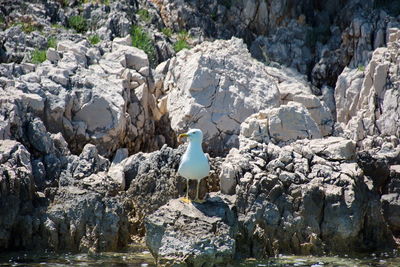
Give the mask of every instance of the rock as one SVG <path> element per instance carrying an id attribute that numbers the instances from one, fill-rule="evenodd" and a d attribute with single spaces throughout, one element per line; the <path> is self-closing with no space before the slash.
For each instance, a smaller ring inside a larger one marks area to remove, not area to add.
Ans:
<path id="1" fill-rule="evenodd" d="M 400 228 L 400 216 L 398 216 L 400 207 L 399 194 L 397 193 L 390 193 L 392 194 L 388 194 L 382 195 L 381 199 L 383 207 L 383 212 L 386 219 L 392 231 L 397 234 L 399 232 Z"/>
<path id="2" fill-rule="evenodd" d="M 127 204 L 130 208 L 129 218 L 130 218 L 132 232 L 136 235 L 144 235 L 144 217 L 148 214 L 152 213 L 172 199 L 178 198 L 186 193 L 186 180 L 176 174 L 180 161 L 181 156 L 186 148 L 185 146 L 181 146 L 176 149 L 164 146 L 160 150 L 150 153 L 137 153 L 112 166 L 107 174 L 110 176 L 116 173 L 120 173 L 125 178 L 125 188 L 127 196 Z M 219 171 L 217 168 L 221 161 L 217 159 L 210 159 L 212 172 L 209 177 L 201 180 L 199 194 L 200 198 L 205 198 L 208 191 L 219 191 L 218 181 Z M 190 181 L 189 197 L 194 198 L 196 189 L 195 181 Z"/>
<path id="3" fill-rule="evenodd" d="M 236 245 L 235 238 L 233 234 L 237 223 L 234 212 L 232 210 L 232 200 L 222 195 L 216 194 L 212 194 L 206 202 L 202 204 L 186 204 L 177 199 L 172 200 L 152 214 L 146 217 L 146 243 L 156 260 L 157 264 L 185 264 L 195 266 L 212 266 L 221 264 L 225 265 L 233 262 Z"/>
<path id="4" fill-rule="evenodd" d="M 46 53 L 46 55 L 47 59 L 54 63 L 58 61 L 59 59 L 60 61 L 60 57 L 57 51 L 53 48 L 49 48 Z"/>
<path id="5" fill-rule="evenodd" d="M 323 155 L 323 157 L 332 160 L 355 160 L 355 144 L 352 140 L 348 140 L 340 137 L 330 137 L 325 139 L 313 140 L 309 142 L 309 147 L 313 153 L 319 156 Z"/>
<path id="6" fill-rule="evenodd" d="M 372 58 L 365 71 L 365 76 L 359 76 L 353 84 L 343 83 L 338 85 L 337 89 L 339 89 L 335 95 L 336 102 L 339 103 L 338 110 L 338 121 L 343 122 L 343 128 L 346 136 L 350 137 L 357 141 L 363 140 L 368 135 L 375 135 L 380 133 L 384 136 L 388 136 L 392 135 L 399 136 L 397 123 L 392 123 L 397 121 L 398 111 L 395 99 L 397 99 L 397 91 L 393 89 L 393 85 L 398 84 L 397 77 L 394 73 L 396 68 L 396 58 L 399 56 L 397 47 L 400 39 L 400 38 L 393 38 L 392 42 L 388 42 L 388 48 L 379 48 L 374 51 Z M 343 80 L 352 80 L 352 74 L 345 72 L 342 77 Z M 360 79 L 362 79 L 362 85 L 360 86 Z"/>
<path id="7" fill-rule="evenodd" d="M 241 136 L 240 150 L 232 149 L 221 166 L 221 173 L 235 178 L 237 183 L 235 189 L 237 214 L 239 227 L 236 241 L 237 247 L 236 256 L 261 258 L 282 253 L 313 254 L 326 252 L 341 253 L 348 251 L 365 251 L 373 247 L 384 247 L 389 251 L 394 244 L 392 234 L 387 226 L 385 217 L 380 213 L 382 208 L 379 193 L 374 188 L 369 186 L 369 174 L 363 172 L 355 157 L 355 145 L 354 141 L 338 137 L 333 137 L 325 139 L 299 140 L 286 145 L 277 146 L 260 138 Z M 367 235 L 362 234 L 372 228 L 380 230 Z"/>
<path id="8" fill-rule="evenodd" d="M 291 142 L 299 139 L 308 138 L 310 139 L 322 137 L 320 130 L 305 108 L 300 104 L 294 102 L 290 102 L 286 105 L 283 105 L 278 108 L 262 111 L 253 115 L 246 119 L 241 126 L 241 134 L 245 137 L 260 142 L 268 142 L 270 141 L 277 144 L 280 143 Z"/>
<path id="9" fill-rule="evenodd" d="M 168 73 L 164 83 L 164 92 L 169 90 L 167 107 L 172 129 L 178 132 L 184 131 L 185 127 L 200 128 L 204 131 L 206 150 L 216 153 L 220 153 L 237 144 L 237 136 L 240 123 L 248 116 L 260 109 L 279 106 L 279 93 L 276 86 L 273 82 L 272 78 L 268 77 L 263 65 L 252 60 L 241 40 L 234 38 L 228 41 L 217 41 L 213 43 L 203 43 L 191 51 L 180 53 L 176 59 L 171 60 Z"/>
<path id="10" fill-rule="evenodd" d="M 108 58 L 119 59 L 120 62 L 123 67 L 135 69 L 137 71 L 138 71 L 144 67 L 148 67 L 149 63 L 148 58 L 145 52 L 135 47 L 113 42 L 112 51 L 110 54 L 105 55 L 106 59 Z"/>
<path id="11" fill-rule="evenodd" d="M 111 156 L 121 146 L 127 147 L 132 153 L 143 149 L 146 142 L 146 150 L 156 150 L 158 140 L 154 135 L 155 128 L 152 113 L 156 108 L 155 100 L 151 95 L 153 85 L 150 81 L 152 77 L 148 67 L 147 55 L 142 51 L 136 48 L 115 44 L 117 53 L 121 58 L 123 66 L 113 57 L 111 61 L 107 60 L 111 53 L 106 53 L 98 56 L 100 60 L 87 60 L 90 56 L 89 44 L 85 42 L 61 41 L 58 45 L 58 52 L 62 58 L 53 64 L 49 62 L 38 66 L 36 71 L 22 76 L 22 80 L 15 84 L 7 85 L 1 94 L 5 98 L 13 97 L 8 101 L 14 105 L 14 100 L 19 103 L 16 107 L 17 128 L 20 128 L 26 119 L 23 114 L 27 112 L 42 119 L 48 131 L 52 133 L 62 133 L 70 148 L 75 153 L 80 153 L 86 143 L 95 144 L 102 155 Z M 5 135 L 11 136 L 11 125 L 9 121 L 12 116 L 7 115 L 2 127 Z M 141 85 L 132 86 L 134 79 L 140 81 Z M 146 77 L 133 69 L 133 66 L 147 75 Z M 119 75 L 110 77 L 110 72 Z M 118 64 L 118 69 L 113 65 Z"/>
<path id="12" fill-rule="evenodd" d="M 5 249 L 10 249 L 27 244 L 32 237 L 32 222 L 25 223 L 24 220 L 28 219 L 34 208 L 33 204 L 35 190 L 34 189 L 34 180 L 32 174 L 32 166 L 30 160 L 30 154 L 22 144 L 12 140 L 0 140 L 0 230 L 0 248 Z"/>
<path id="13" fill-rule="evenodd" d="M 54 145 L 52 140 L 45 127 L 42 121 L 38 119 L 36 119 L 30 123 L 28 127 L 28 137 L 30 142 L 34 148 L 41 152 L 45 154 L 47 154 L 51 153 Z"/>
<path id="14" fill-rule="evenodd" d="M 268 36 L 260 35 L 252 42 L 250 49 L 252 56 L 265 63 L 272 66 L 273 62 L 277 62 L 288 67 L 295 69 L 303 74 L 308 74 L 313 61 L 311 48 L 308 42 L 311 42 L 303 36 L 307 36 L 312 29 L 308 26 L 299 24 L 296 20 L 291 20 L 288 24 L 278 29 L 272 34 Z"/>
<path id="15" fill-rule="evenodd" d="M 43 234 L 47 242 L 46 246 L 58 250 L 80 251 L 83 252 L 94 251 L 116 250 L 127 245 L 128 239 L 128 224 L 126 212 L 123 206 L 121 197 L 105 197 L 105 195 L 97 192 L 80 188 L 79 187 L 69 186 L 61 189 L 50 206 L 47 209 L 46 214 L 40 219 L 44 222 L 43 229 Z"/>

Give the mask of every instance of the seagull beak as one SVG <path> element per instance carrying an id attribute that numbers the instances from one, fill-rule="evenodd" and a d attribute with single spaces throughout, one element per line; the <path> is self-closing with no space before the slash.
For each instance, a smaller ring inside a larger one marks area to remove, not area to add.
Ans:
<path id="1" fill-rule="evenodd" d="M 181 139 L 185 137 L 186 137 L 190 136 L 186 133 L 182 133 L 184 134 L 180 134 L 177 139 L 179 143 L 181 143 Z"/>

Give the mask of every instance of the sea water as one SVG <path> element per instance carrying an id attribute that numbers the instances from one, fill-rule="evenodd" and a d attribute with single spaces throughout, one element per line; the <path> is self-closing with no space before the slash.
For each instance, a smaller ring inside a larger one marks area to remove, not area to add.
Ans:
<path id="1" fill-rule="evenodd" d="M 80 254 L 68 253 L 40 252 L 10 252 L 8 253 L 0 252 L 0 266 L 55 266 L 59 267 L 66 266 L 108 266 L 121 267 L 125 266 L 140 267 L 152 267 L 156 266 L 153 258 L 150 253 L 144 246 L 138 245 L 133 245 L 123 252 L 85 253 L 78 253 Z M 299 266 L 322 267 L 336 267 L 383 266 L 400 267 L 400 257 L 395 250 L 392 254 L 385 253 L 378 255 L 374 254 L 354 256 L 350 257 L 346 255 L 342 256 L 325 256 L 321 257 L 309 256 L 295 256 L 283 255 L 263 260 L 248 259 L 235 264 L 235 266 L 242 267 L 270 267 Z"/>

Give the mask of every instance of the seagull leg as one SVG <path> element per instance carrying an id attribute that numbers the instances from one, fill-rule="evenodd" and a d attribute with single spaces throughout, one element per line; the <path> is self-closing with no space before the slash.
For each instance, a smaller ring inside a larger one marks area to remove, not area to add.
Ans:
<path id="1" fill-rule="evenodd" d="M 200 200 L 199 197 L 199 185 L 201 180 L 199 181 L 200 180 L 195 180 L 197 181 L 196 192 L 196 197 L 195 202 L 199 203 L 203 203 L 205 202 L 204 200 Z"/>
<path id="2" fill-rule="evenodd" d="M 189 198 L 189 179 L 186 179 L 187 183 L 187 188 L 186 197 L 182 197 L 181 200 L 182 202 L 187 203 L 191 203 L 191 200 Z"/>

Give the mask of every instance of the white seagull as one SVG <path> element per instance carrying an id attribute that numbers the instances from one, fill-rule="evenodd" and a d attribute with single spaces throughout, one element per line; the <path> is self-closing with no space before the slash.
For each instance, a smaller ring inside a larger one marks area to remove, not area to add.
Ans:
<path id="1" fill-rule="evenodd" d="M 181 161 L 178 169 L 178 173 L 182 176 L 187 179 L 187 187 L 186 198 L 182 198 L 183 201 L 189 203 L 190 201 L 188 193 L 189 193 L 189 179 L 197 181 L 196 196 L 195 202 L 204 202 L 199 199 L 199 184 L 202 178 L 208 176 L 210 170 L 210 166 L 207 158 L 203 151 L 202 146 L 203 132 L 199 129 L 190 129 L 187 133 L 181 134 L 177 137 L 179 142 L 183 137 L 187 137 L 189 140 L 189 144 L 186 150 L 181 159 Z"/>

